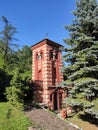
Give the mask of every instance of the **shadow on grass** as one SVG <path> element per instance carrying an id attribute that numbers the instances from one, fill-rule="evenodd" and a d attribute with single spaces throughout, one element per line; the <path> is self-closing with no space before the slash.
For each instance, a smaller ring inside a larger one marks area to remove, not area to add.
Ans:
<path id="1" fill-rule="evenodd" d="M 7 112 L 6 118 L 9 119 L 11 114 L 11 109 L 9 108 Z"/>
<path id="2" fill-rule="evenodd" d="M 98 120 L 93 118 L 89 115 L 79 114 L 78 117 L 84 121 L 86 121 L 90 123 L 91 124 L 93 124 L 97 126 L 98 128 Z"/>
<path id="3" fill-rule="evenodd" d="M 42 109 L 38 103 L 33 103 L 31 104 L 25 104 L 24 111 L 30 111 L 34 109 Z"/>

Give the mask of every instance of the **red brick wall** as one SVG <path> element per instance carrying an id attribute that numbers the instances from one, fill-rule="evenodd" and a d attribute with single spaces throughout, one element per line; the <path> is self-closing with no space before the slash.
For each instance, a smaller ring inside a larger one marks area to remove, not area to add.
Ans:
<path id="1" fill-rule="evenodd" d="M 58 48 L 58 47 L 55 46 L 55 43 L 54 45 L 46 43 L 49 41 L 45 40 L 41 42 L 33 47 L 32 48 L 32 79 L 33 81 L 38 80 L 42 80 L 43 82 L 43 90 L 34 92 L 35 93 L 35 97 L 37 100 L 38 94 L 42 93 L 41 94 L 42 100 L 43 100 L 42 102 L 48 103 L 50 99 L 49 94 L 48 87 L 56 87 L 63 79 L 63 74 L 61 73 L 62 65 L 62 55 Z M 53 53 L 58 53 L 58 59 L 55 59 L 55 61 L 52 59 L 50 59 L 50 51 L 53 51 Z M 53 78 L 54 69 L 53 67 L 53 63 L 54 61 L 54 66 L 56 70 L 56 73 Z M 37 59 L 37 56 L 42 53 L 42 59 Z M 39 97 L 40 99 L 40 96 Z"/>

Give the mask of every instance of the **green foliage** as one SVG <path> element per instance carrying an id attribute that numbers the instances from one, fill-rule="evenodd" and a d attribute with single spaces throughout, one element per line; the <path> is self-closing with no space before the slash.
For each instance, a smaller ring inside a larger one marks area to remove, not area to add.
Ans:
<path id="1" fill-rule="evenodd" d="M 12 41 L 15 40 L 16 40 L 13 36 L 16 32 L 17 34 L 16 28 L 12 26 L 9 22 L 6 17 L 2 16 L 2 20 L 4 23 L 4 28 L 0 33 L 0 44 L 1 42 L 0 51 L 1 51 L 3 55 L 6 60 L 11 59 L 9 57 L 10 55 L 13 51 L 12 46 L 16 46 L 16 44 L 13 44 Z"/>
<path id="2" fill-rule="evenodd" d="M 86 113 L 84 114 L 91 115 L 92 118 L 93 116 L 93 118 L 98 120 L 98 100 L 96 98 L 93 102 L 92 108 L 91 106 L 87 106 L 86 104 L 87 108 L 87 110 L 86 108 L 84 112 Z M 95 106 L 95 104 L 96 104 L 96 105 Z"/>
<path id="3" fill-rule="evenodd" d="M 76 10 L 73 12 L 75 17 L 72 24 L 73 25 L 67 26 L 64 27 L 69 31 L 70 37 L 69 39 L 65 39 L 66 44 L 69 45 L 69 48 L 65 48 L 66 55 L 65 53 L 64 57 L 64 61 L 69 63 L 68 66 L 65 67 L 63 71 L 65 75 L 66 78 L 65 83 L 67 85 L 72 84 L 74 87 L 70 90 L 70 94 L 69 97 L 66 102 L 70 104 L 71 106 L 76 107 L 81 106 L 87 113 L 87 111 L 92 114 L 91 110 L 92 108 L 92 112 L 96 106 L 97 105 L 93 102 L 98 98 L 98 3 L 95 1 L 97 0 L 77 0 L 76 5 Z M 94 117 L 97 117 L 97 114 L 95 114 L 96 116 Z"/>
<path id="4" fill-rule="evenodd" d="M 27 130 L 28 128 L 31 124 L 29 120 L 24 114 L 23 112 L 18 109 L 17 109 L 14 107 L 10 106 L 10 104 L 8 103 L 0 103 L 0 130 Z"/>
<path id="5" fill-rule="evenodd" d="M 29 83 L 29 82 L 31 79 L 31 72 L 32 58 L 32 53 L 31 49 L 27 46 L 23 46 L 20 50 L 18 50 L 12 47 L 17 47 L 17 45 L 12 43 L 17 39 L 14 38 L 14 34 L 17 32 L 15 27 L 13 27 L 7 19 L 3 15 L 2 19 L 4 23 L 4 28 L 1 32 L 0 30 L 0 99 L 4 100 L 4 93 L 5 95 L 11 104 L 17 107 L 23 107 L 27 100 L 32 100 L 32 88 Z"/>
<path id="6" fill-rule="evenodd" d="M 25 104 L 26 104 L 26 101 L 32 101 L 32 88 L 29 83 L 28 78 L 26 75 L 24 79 L 24 76 L 23 78 L 21 73 L 20 70 L 16 69 L 15 71 L 14 69 L 13 77 L 11 81 L 10 82 L 10 87 L 7 87 L 6 90 L 6 94 L 5 92 L 8 101 L 15 107 L 23 109 Z"/>
<path id="7" fill-rule="evenodd" d="M 4 59 L 2 53 L 0 53 L 0 68 L 3 68 L 4 66 Z"/>
<path id="8" fill-rule="evenodd" d="M 23 108 L 23 97 L 24 97 L 23 93 L 23 89 L 24 85 L 22 84 L 20 79 L 19 72 L 20 71 L 16 70 L 12 79 L 10 83 L 10 87 L 6 88 L 6 96 L 8 101 L 14 106 L 18 108 Z"/>
<path id="9" fill-rule="evenodd" d="M 31 67 L 32 63 L 32 59 L 31 56 L 32 58 L 32 53 L 31 49 L 27 46 L 23 46 L 23 48 L 22 49 L 17 51 L 16 54 L 16 55 L 18 59 L 18 67 L 19 67 L 21 71 L 21 75 L 23 79 L 23 80 L 27 78 L 29 78 L 26 80 L 30 80 L 31 78 L 31 69 L 32 71 Z"/>
<path id="10" fill-rule="evenodd" d="M 9 75 L 2 69 L 0 69 L 0 101 L 5 100 L 5 95 L 4 95 L 6 87 L 8 87 L 10 83 L 11 77 L 11 75 Z"/>

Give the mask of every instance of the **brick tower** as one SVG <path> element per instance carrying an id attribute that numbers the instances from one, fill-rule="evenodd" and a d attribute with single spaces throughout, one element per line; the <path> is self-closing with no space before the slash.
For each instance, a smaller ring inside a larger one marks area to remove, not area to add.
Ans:
<path id="1" fill-rule="evenodd" d="M 63 46 L 59 44 L 52 41 L 48 39 L 45 39 L 37 43 L 31 47 L 32 51 L 32 83 L 34 95 L 33 98 L 34 98 L 33 100 L 39 103 L 43 103 L 47 105 L 50 109 L 55 109 L 53 110 L 60 109 L 61 107 L 62 99 L 63 89 L 58 85 L 62 82 L 63 78 L 63 74 L 61 73 L 62 65 L 62 54 L 60 48 Z"/>

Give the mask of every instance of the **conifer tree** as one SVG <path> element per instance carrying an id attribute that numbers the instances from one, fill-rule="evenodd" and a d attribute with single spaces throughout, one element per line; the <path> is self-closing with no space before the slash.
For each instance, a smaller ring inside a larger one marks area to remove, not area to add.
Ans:
<path id="1" fill-rule="evenodd" d="M 66 98 L 66 102 L 71 106 L 77 110 L 77 108 L 82 108 L 85 112 L 85 113 L 89 114 L 93 117 L 97 119 L 98 119 L 98 99 L 97 101 L 98 95 L 98 4 L 96 0 L 77 0 L 76 3 L 76 9 L 73 13 L 75 17 L 71 25 L 64 27 L 69 31 L 70 37 L 71 38 L 65 39 L 66 44 L 69 45 L 69 48 L 65 48 L 66 55 L 65 53 L 64 58 L 65 62 L 68 62 L 68 64 L 64 69 L 65 78 L 66 78 L 65 82 L 66 86 L 71 85 L 73 86 L 69 93 L 70 93 L 68 98 Z"/>
<path id="2" fill-rule="evenodd" d="M 4 23 L 4 27 L 3 31 L 0 31 L 0 52 L 2 52 L 2 55 L 3 53 L 5 59 L 8 60 L 9 55 L 13 52 L 13 50 L 12 46 L 16 47 L 17 45 L 11 42 L 14 40 L 18 40 L 13 37 L 15 33 L 16 34 L 17 33 L 16 28 L 11 25 L 9 21 L 8 21 L 6 17 L 2 16 L 2 20 Z"/>

